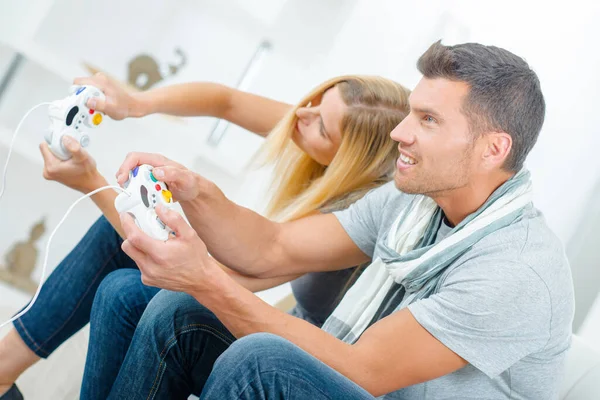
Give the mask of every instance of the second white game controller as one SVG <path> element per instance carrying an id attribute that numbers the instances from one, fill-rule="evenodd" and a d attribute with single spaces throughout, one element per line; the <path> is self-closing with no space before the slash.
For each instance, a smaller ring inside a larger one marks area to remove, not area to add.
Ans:
<path id="1" fill-rule="evenodd" d="M 66 135 L 73 137 L 83 147 L 88 147 L 90 140 L 87 129 L 96 127 L 102 123 L 103 118 L 103 114 L 87 106 L 87 101 L 92 97 L 96 97 L 104 100 L 105 97 L 101 90 L 95 87 L 86 85 L 87 86 L 72 86 L 70 95 L 63 99 L 52 102 L 49 108 L 50 127 L 46 133 L 45 137 L 50 149 L 56 157 L 62 160 L 67 160 L 71 158 L 71 154 L 63 145 L 62 138 Z"/>
<path id="2" fill-rule="evenodd" d="M 153 167 L 145 164 L 137 167 L 130 172 L 128 181 L 122 186 L 128 193 L 120 193 L 115 200 L 115 206 L 118 212 L 128 212 L 134 219 L 138 227 L 150 236 L 156 239 L 167 241 L 172 230 L 163 223 L 156 213 L 155 207 L 160 204 L 174 211 L 174 204 L 172 195 L 165 183 L 156 179 L 152 173 Z"/>

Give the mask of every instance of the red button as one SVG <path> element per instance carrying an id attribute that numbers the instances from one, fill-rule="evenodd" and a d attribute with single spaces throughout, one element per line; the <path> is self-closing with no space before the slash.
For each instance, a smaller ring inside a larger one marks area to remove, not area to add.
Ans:
<path id="1" fill-rule="evenodd" d="M 158 183 L 157 185 L 156 183 L 155 188 L 157 191 L 161 191 L 161 187 Z"/>
<path id="2" fill-rule="evenodd" d="M 92 109 L 90 109 L 89 112 L 89 114 L 94 114 L 95 111 Z"/>

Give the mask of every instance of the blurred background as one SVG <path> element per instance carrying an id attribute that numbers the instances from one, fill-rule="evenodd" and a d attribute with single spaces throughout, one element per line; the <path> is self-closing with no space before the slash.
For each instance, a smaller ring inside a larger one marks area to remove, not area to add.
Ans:
<path id="1" fill-rule="evenodd" d="M 595 153 L 600 144 L 600 129 L 595 121 L 600 105 L 600 58 L 598 51 L 600 3 L 593 1 L 552 2 L 527 0 L 495 2 L 448 0 L 413 1 L 391 0 L 103 0 L 0 0 L 0 165 L 4 164 L 14 129 L 26 111 L 36 104 L 66 97 L 73 78 L 101 71 L 140 90 L 195 80 L 214 81 L 294 104 L 321 81 L 342 74 L 374 74 L 391 78 L 412 89 L 421 77 L 415 67 L 418 56 L 439 38 L 446 44 L 474 41 L 503 47 L 525 58 L 540 77 L 547 104 L 546 123 L 527 164 L 534 178 L 535 202 L 565 245 L 575 280 L 577 309 L 573 330 L 600 349 L 600 246 L 595 228 L 600 226 L 600 157 Z M 174 118 L 159 115 L 119 122 L 108 120 L 92 133 L 89 151 L 110 183 L 128 151 L 160 152 L 215 181 L 232 200 L 261 212 L 270 170 L 247 167 L 263 140 L 241 128 L 208 118 Z M 28 241 L 33 226 L 43 221 L 45 232 L 35 244 L 40 253 L 31 278 L 39 280 L 44 246 L 52 230 L 79 193 L 42 178 L 42 160 L 37 147 L 49 122 L 45 108 L 40 108 L 26 121 L 18 137 L 9 167 L 6 193 L 0 205 L 0 268 L 16 242 Z M 20 386 L 28 399 L 78 398 L 87 338 L 85 329 L 46 361 L 35 366 L 21 378 Z M 76 208 L 54 239 L 48 260 L 51 269 L 70 251 L 99 214 L 89 199 Z M 30 293 L 0 282 L 0 320 L 6 320 L 31 297 Z M 290 292 L 288 284 L 259 294 L 273 304 Z"/>

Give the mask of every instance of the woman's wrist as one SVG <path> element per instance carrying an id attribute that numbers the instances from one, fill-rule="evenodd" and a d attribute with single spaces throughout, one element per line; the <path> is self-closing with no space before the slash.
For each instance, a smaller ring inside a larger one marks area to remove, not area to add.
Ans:
<path id="1" fill-rule="evenodd" d="M 108 186 L 108 182 L 100 173 L 96 171 L 93 176 L 85 181 L 80 188 L 76 189 L 84 194 L 87 194 L 99 188 L 104 186 Z"/>
<path id="2" fill-rule="evenodd" d="M 138 92 L 131 94 L 132 101 L 131 106 L 129 112 L 129 117 L 138 118 L 146 116 L 155 112 L 152 109 L 152 99 L 148 92 Z"/>

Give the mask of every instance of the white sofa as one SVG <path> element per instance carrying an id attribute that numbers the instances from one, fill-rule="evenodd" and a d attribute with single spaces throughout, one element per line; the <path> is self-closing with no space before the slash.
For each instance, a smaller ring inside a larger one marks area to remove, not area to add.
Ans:
<path id="1" fill-rule="evenodd" d="M 569 351 L 565 376 L 562 384 L 562 388 L 560 394 L 560 400 L 591 400 L 600 399 L 600 353 L 594 350 L 579 337 L 574 335 L 571 349 Z"/>

